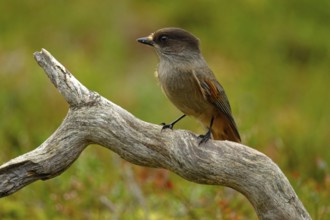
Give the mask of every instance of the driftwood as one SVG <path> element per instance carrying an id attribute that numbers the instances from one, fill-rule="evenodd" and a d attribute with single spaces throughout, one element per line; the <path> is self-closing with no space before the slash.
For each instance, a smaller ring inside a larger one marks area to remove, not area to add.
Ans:
<path id="1" fill-rule="evenodd" d="M 161 130 L 161 126 L 145 122 L 135 117 L 125 110 L 96 93 L 87 89 L 64 67 L 48 52 L 44 50 L 34 53 L 35 59 L 44 70 L 54 85 L 70 105 L 68 113 L 61 125 L 47 140 L 36 149 L 9 161 L 0 167 L 0 197 L 8 196 L 29 184 L 39 179 L 44 180 L 52 178 L 64 172 L 79 156 L 86 146 L 92 143 L 101 145 L 116 153 L 126 160 L 134 164 L 148 167 L 163 168 L 167 169 L 190 181 L 202 184 L 220 185 L 230 187 L 245 195 L 251 203 L 260 219 L 311 219 L 308 213 L 292 188 L 288 180 L 276 164 L 269 158 L 263 154 L 247 146 L 227 141 L 217 141 L 209 140 L 206 144 L 199 145 L 198 137 L 191 132 L 180 130 Z"/>

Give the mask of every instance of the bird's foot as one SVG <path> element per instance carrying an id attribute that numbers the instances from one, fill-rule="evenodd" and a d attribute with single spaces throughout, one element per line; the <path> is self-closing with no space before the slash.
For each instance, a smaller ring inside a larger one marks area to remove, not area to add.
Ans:
<path id="1" fill-rule="evenodd" d="M 162 127 L 162 130 L 167 129 L 171 129 L 172 130 L 174 126 L 174 124 L 173 123 L 167 124 L 165 123 L 161 123 Z"/>
<path id="2" fill-rule="evenodd" d="M 167 129 L 168 129 L 168 128 L 172 130 L 175 124 L 179 121 L 186 116 L 185 114 L 183 115 L 169 124 L 163 123 L 161 123 L 162 127 L 163 125 L 162 130 Z"/>
<path id="3" fill-rule="evenodd" d="M 200 146 L 202 143 L 206 143 L 210 138 L 211 140 L 211 131 L 210 130 L 204 135 L 199 135 L 198 138 L 202 138 L 201 139 L 199 143 Z"/>

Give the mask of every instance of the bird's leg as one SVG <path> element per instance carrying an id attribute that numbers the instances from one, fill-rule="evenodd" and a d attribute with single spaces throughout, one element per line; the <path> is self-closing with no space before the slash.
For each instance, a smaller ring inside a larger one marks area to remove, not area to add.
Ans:
<path id="1" fill-rule="evenodd" d="M 163 123 L 160 124 L 163 125 L 162 130 L 165 129 L 170 128 L 168 129 L 173 129 L 173 126 L 179 121 L 186 116 L 185 114 L 183 115 L 169 124 Z"/>
<path id="2" fill-rule="evenodd" d="M 206 143 L 211 137 L 211 131 L 214 119 L 214 116 L 211 117 L 210 125 L 208 129 L 208 130 L 205 135 L 200 135 L 199 138 L 201 138 L 201 142 L 200 140 L 199 144 Z"/>

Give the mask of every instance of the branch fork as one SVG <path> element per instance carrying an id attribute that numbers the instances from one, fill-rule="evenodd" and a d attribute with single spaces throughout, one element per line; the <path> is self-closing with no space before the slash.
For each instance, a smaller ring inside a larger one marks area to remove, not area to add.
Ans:
<path id="1" fill-rule="evenodd" d="M 161 126 L 145 122 L 137 118 L 122 108 L 82 85 L 75 77 L 46 50 L 34 53 L 35 60 L 44 70 L 50 80 L 69 104 L 69 110 L 61 125 L 47 140 L 34 150 L 13 159 L 0 166 L 0 197 L 7 196 L 35 181 L 53 178 L 66 170 L 79 156 L 82 151 L 90 144 L 98 144 L 116 153 L 126 160 L 134 164 L 148 167 L 165 168 L 190 181 L 202 184 L 220 185 L 230 187 L 245 195 L 251 203 L 260 219 L 311 219 L 308 213 L 291 186 L 288 180 L 280 169 L 270 158 L 258 151 L 242 144 L 226 141 L 217 141 L 211 140 L 200 145 L 197 136 L 191 132 L 182 130 L 173 130 L 167 129 L 163 131 Z"/>

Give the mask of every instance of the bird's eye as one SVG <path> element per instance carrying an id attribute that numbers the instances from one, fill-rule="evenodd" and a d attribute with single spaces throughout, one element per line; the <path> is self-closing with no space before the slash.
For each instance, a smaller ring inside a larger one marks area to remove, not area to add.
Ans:
<path id="1" fill-rule="evenodd" d="M 166 35 L 162 35 L 162 37 L 161 35 L 159 39 L 160 41 L 161 42 L 165 42 L 169 39 L 168 38 Z"/>

